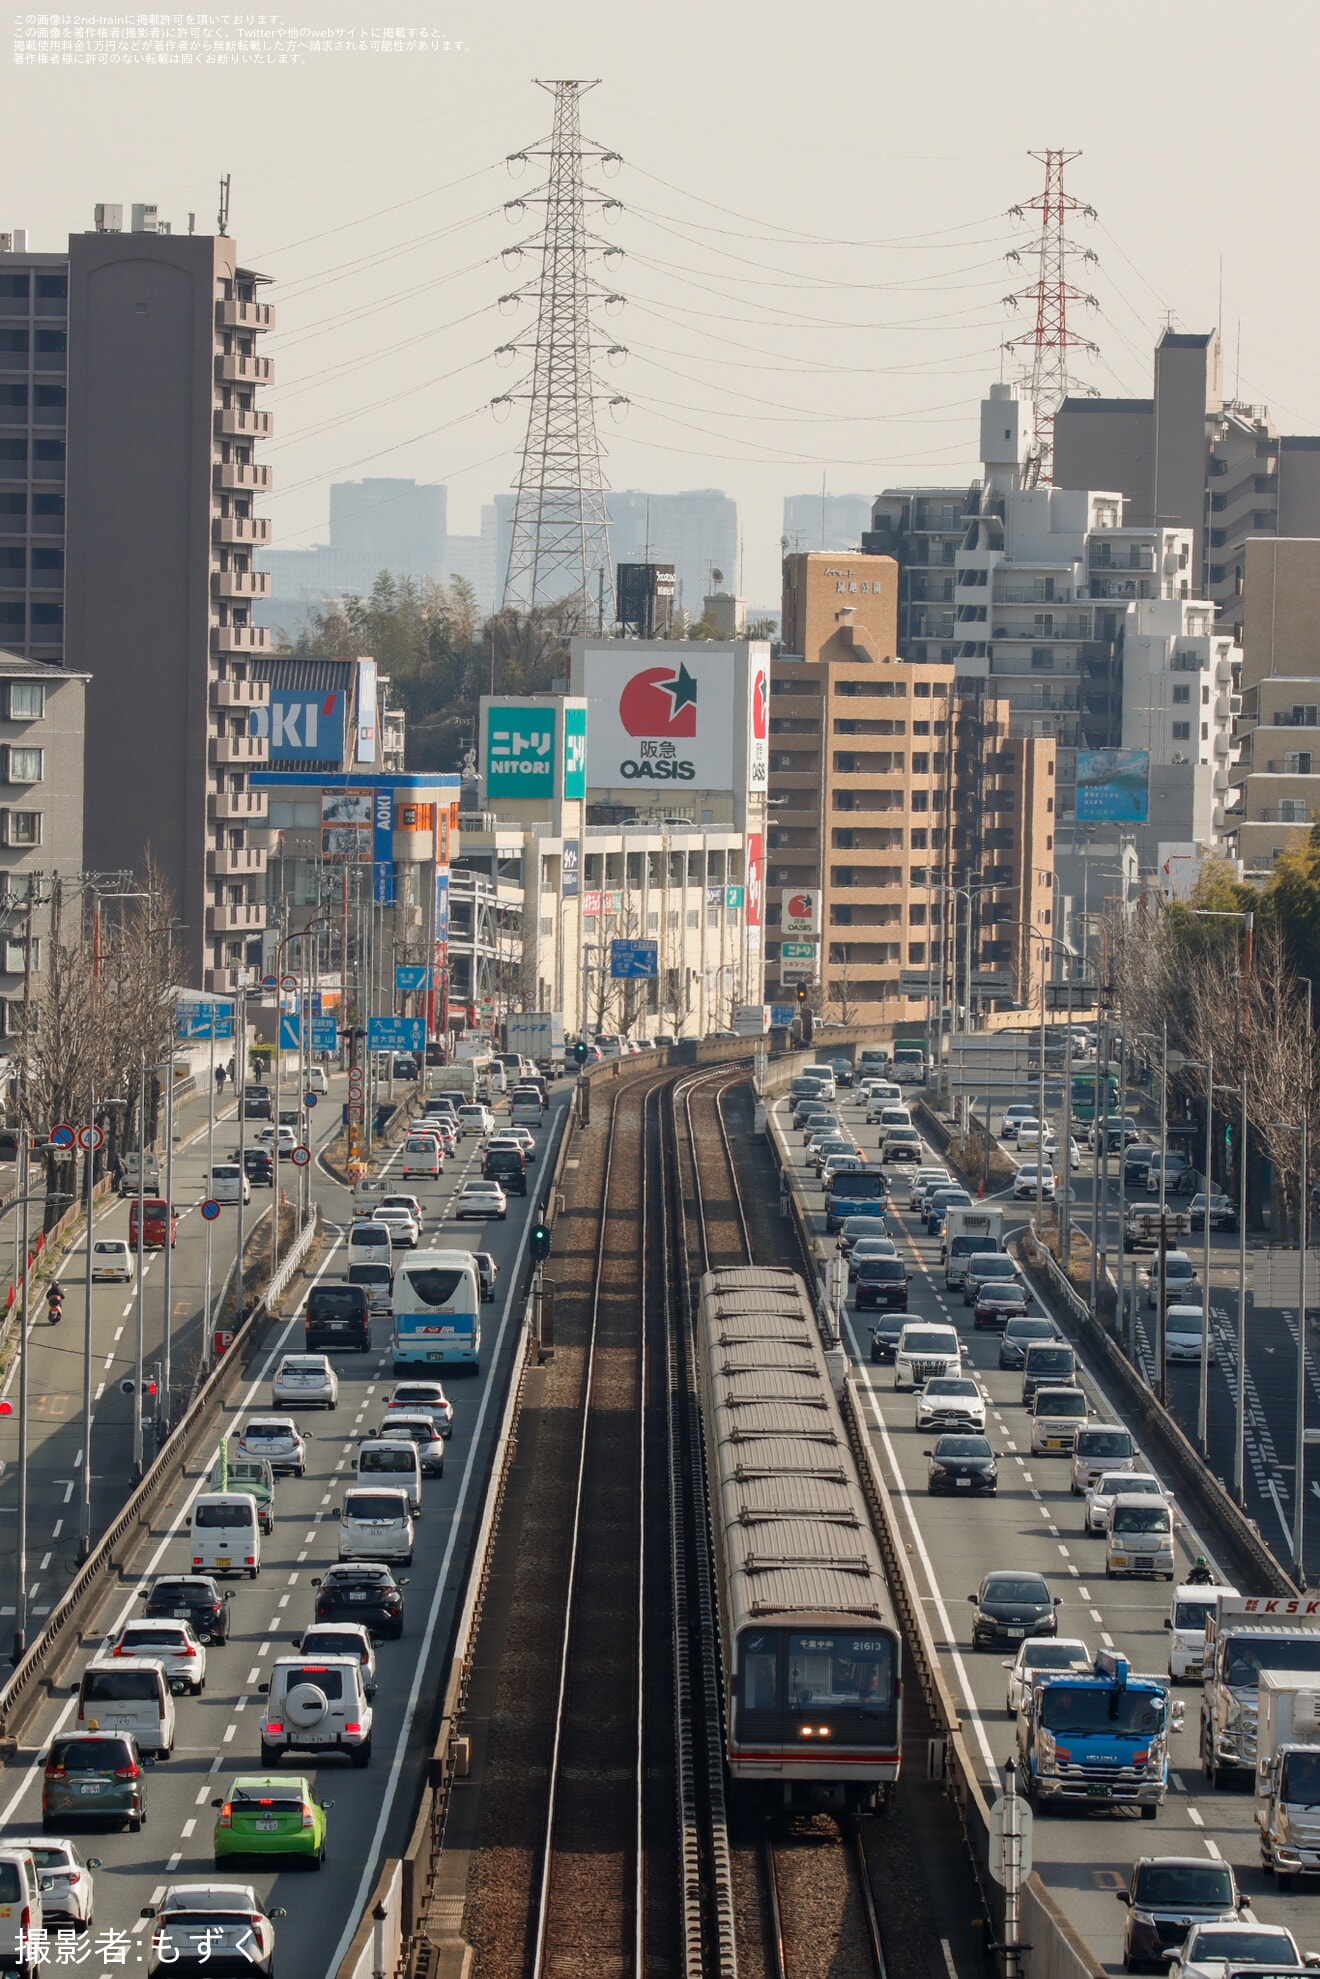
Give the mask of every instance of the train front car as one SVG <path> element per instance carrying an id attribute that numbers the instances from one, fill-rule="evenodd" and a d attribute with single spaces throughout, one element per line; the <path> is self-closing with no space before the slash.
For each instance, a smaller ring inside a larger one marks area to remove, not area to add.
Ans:
<path id="1" fill-rule="evenodd" d="M 811 1303 L 801 1279 L 789 1271 L 752 1266 L 709 1273 L 702 1281 L 700 1351 L 703 1417 L 727 1707 L 726 1756 L 733 1780 L 764 1787 L 778 1805 L 869 1811 L 889 1797 L 898 1774 L 901 1740 L 901 1649 L 896 1616 Z"/>

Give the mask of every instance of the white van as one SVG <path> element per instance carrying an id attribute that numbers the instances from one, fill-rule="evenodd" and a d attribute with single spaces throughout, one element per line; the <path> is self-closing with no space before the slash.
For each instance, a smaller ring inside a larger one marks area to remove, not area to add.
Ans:
<path id="1" fill-rule="evenodd" d="M 1161 1573 L 1172 1582 L 1174 1576 L 1174 1516 L 1172 1506 L 1147 1495 L 1121 1494 L 1112 1501 L 1106 1538 L 1105 1572 L 1110 1577 L 1119 1574 L 1150 1576 Z"/>
<path id="2" fill-rule="evenodd" d="M 357 1483 L 364 1486 L 387 1484 L 405 1489 L 408 1493 L 410 1510 L 414 1519 L 421 1514 L 422 1477 L 419 1450 L 415 1443 L 401 1436 L 397 1438 L 370 1438 L 359 1444 L 356 1455 Z"/>
<path id="3" fill-rule="evenodd" d="M 220 1573 L 246 1574 L 255 1580 L 261 1565 L 261 1533 L 257 1503 L 252 1493 L 226 1492 L 200 1493 L 193 1503 L 190 1526 L 192 1571 L 203 1574 Z"/>
<path id="4" fill-rule="evenodd" d="M 353 1222 L 350 1230 L 347 1247 L 347 1263 L 351 1272 L 352 1265 L 366 1263 L 382 1263 L 388 1266 L 392 1257 L 390 1231 L 385 1224 L 367 1220 Z"/>
<path id="5" fill-rule="evenodd" d="M 474 1134 L 485 1137 L 493 1133 L 495 1125 L 494 1116 L 490 1109 L 480 1104 L 462 1105 L 458 1111 L 459 1122 L 465 1134 Z"/>
<path id="6" fill-rule="evenodd" d="M 329 1095 L 329 1079 L 327 1069 L 320 1065 L 312 1065 L 307 1068 L 306 1075 L 306 1089 L 322 1096 Z"/>
<path id="7" fill-rule="evenodd" d="M 511 1103 L 511 1118 L 513 1124 L 535 1129 L 540 1126 L 544 1110 L 539 1089 L 530 1086 L 515 1088 Z"/>
<path id="8" fill-rule="evenodd" d="M 210 1175 L 209 1193 L 213 1200 L 220 1203 L 249 1203 L 251 1198 L 251 1188 L 249 1180 L 238 1163 L 226 1163 L 213 1165 Z"/>
<path id="9" fill-rule="evenodd" d="M 338 1558 L 340 1562 L 359 1561 L 411 1564 L 413 1556 L 414 1532 L 409 1489 L 396 1486 L 374 1485 L 347 1488 L 339 1513 Z"/>
<path id="10" fill-rule="evenodd" d="M 144 1157 L 139 1150 L 131 1150 L 124 1154 L 119 1189 L 121 1196 L 156 1195 L 161 1194 L 159 1161 L 157 1155 L 149 1149 Z"/>
<path id="11" fill-rule="evenodd" d="M 419 1176 L 430 1179 L 438 1179 L 442 1171 L 443 1161 L 438 1141 L 431 1135 L 409 1137 L 405 1144 L 401 1161 L 401 1174 L 403 1178 Z"/>
<path id="12" fill-rule="evenodd" d="M 116 1659 L 110 1657 L 89 1661 L 74 1689 L 78 1698 L 75 1732 L 121 1732 L 134 1736 L 141 1751 L 166 1759 L 173 1750 L 176 1729 L 174 1700 L 162 1661 L 155 1658 Z"/>
<path id="13" fill-rule="evenodd" d="M 35 1976 L 36 1965 L 26 1963 L 26 1952 L 36 1943 L 46 1946 L 46 1930 L 58 1914 L 43 1910 L 43 1893 L 48 1893 L 47 1902 L 54 1902 L 55 1879 L 37 1870 L 33 1854 L 29 1849 L 9 1847 L 0 1851 L 0 1970 Z"/>

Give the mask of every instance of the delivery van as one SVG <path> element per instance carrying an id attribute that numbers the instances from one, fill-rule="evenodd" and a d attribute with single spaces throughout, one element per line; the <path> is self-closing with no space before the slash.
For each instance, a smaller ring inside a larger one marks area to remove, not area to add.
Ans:
<path id="1" fill-rule="evenodd" d="M 134 1736 L 140 1750 L 167 1760 L 174 1747 L 176 1723 L 173 1696 L 160 1659 L 141 1657 L 120 1660 L 109 1656 L 90 1661 L 73 1687 L 78 1699 L 75 1729 L 77 1733 L 116 1732 Z"/>
<path id="2" fill-rule="evenodd" d="M 190 1532 L 192 1572 L 205 1574 L 224 1573 L 245 1574 L 255 1580 L 261 1565 L 261 1534 L 257 1502 L 249 1492 L 227 1492 L 200 1493 L 193 1503 Z"/>

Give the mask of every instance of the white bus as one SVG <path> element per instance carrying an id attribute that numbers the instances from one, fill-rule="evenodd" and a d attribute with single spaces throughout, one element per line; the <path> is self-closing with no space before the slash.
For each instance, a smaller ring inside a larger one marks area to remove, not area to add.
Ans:
<path id="1" fill-rule="evenodd" d="M 393 1289 L 393 1362 L 395 1375 L 406 1374 L 420 1366 L 454 1365 L 478 1368 L 480 1352 L 480 1288 L 475 1257 L 466 1250 L 416 1251 L 395 1269 Z"/>

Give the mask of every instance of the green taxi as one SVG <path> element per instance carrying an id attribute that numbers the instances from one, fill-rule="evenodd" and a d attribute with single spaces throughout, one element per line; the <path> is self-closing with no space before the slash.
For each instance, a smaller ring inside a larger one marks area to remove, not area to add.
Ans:
<path id="1" fill-rule="evenodd" d="M 216 1866 L 236 1857 L 298 1857 L 319 1870 L 325 1859 L 328 1813 L 334 1802 L 317 1803 L 308 1778 L 288 1774 L 238 1776 L 225 1795 L 212 1800 L 217 1811 L 213 1849 Z"/>

